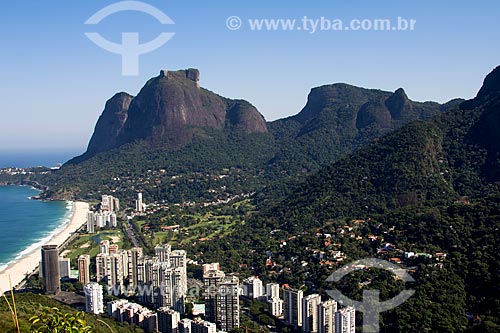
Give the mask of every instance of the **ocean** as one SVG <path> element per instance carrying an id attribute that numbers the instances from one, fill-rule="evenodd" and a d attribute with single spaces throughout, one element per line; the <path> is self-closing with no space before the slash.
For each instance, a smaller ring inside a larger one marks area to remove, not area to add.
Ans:
<path id="1" fill-rule="evenodd" d="M 76 148 L 71 150 L 58 150 L 58 151 L 43 149 L 37 151 L 19 150 L 0 150 L 0 168 L 14 167 L 23 168 L 39 166 L 52 167 L 58 164 L 63 164 L 72 158 L 81 154 L 85 150 Z"/>
<path id="2" fill-rule="evenodd" d="M 0 186 L 0 271 L 4 269 L 8 265 L 24 255 L 33 251 L 36 247 L 40 246 L 47 241 L 55 234 L 64 228 L 69 222 L 72 214 L 73 206 L 71 202 L 45 202 L 29 199 L 33 196 L 37 195 L 39 191 L 33 188 L 24 186 Z"/>

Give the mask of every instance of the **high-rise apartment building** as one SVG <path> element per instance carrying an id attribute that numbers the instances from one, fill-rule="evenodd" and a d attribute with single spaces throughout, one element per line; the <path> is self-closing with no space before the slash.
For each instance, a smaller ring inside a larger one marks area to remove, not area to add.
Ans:
<path id="1" fill-rule="evenodd" d="M 90 233 L 95 233 L 95 223 L 94 212 L 92 211 L 88 211 L 87 216 L 87 232 Z"/>
<path id="2" fill-rule="evenodd" d="M 355 333 L 355 309 L 352 307 L 347 307 L 337 311 L 335 314 L 335 333 Z"/>
<path id="3" fill-rule="evenodd" d="M 335 314 L 337 311 L 337 302 L 334 300 L 329 300 L 322 303 L 318 306 L 318 329 L 319 333 L 335 333 Z"/>
<path id="4" fill-rule="evenodd" d="M 142 213 L 144 210 L 144 206 L 143 202 L 142 193 L 138 193 L 137 196 L 137 200 L 135 202 L 136 206 L 136 210 L 138 213 Z"/>
<path id="5" fill-rule="evenodd" d="M 169 308 L 165 307 L 162 307 L 157 310 L 158 324 L 158 328 L 159 332 L 164 333 L 178 333 L 179 329 L 178 328 L 180 320 L 180 313 Z"/>
<path id="6" fill-rule="evenodd" d="M 84 285 L 90 283 L 90 255 L 86 254 L 83 254 L 79 256 L 78 261 L 79 283 L 80 282 Z"/>
<path id="7" fill-rule="evenodd" d="M 321 296 L 318 294 L 313 294 L 307 296 L 302 299 L 302 331 L 306 333 L 317 333 L 319 324 L 318 311 L 318 307 L 321 302 Z"/>
<path id="8" fill-rule="evenodd" d="M 56 294 L 60 292 L 60 276 L 59 257 L 59 253 L 57 245 L 43 245 L 41 251 L 42 262 L 41 267 L 41 273 L 43 277 L 44 281 L 44 291 L 48 294 Z"/>
<path id="9" fill-rule="evenodd" d="M 268 303 L 268 307 L 269 311 L 273 316 L 278 318 L 282 316 L 283 314 L 283 300 L 279 298 L 272 298 L 267 301 Z"/>
<path id="10" fill-rule="evenodd" d="M 87 313 L 98 314 L 104 313 L 103 292 L 102 286 L 100 284 L 93 282 L 94 283 L 89 283 L 84 286 L 84 289 L 86 305 L 85 310 Z"/>
<path id="11" fill-rule="evenodd" d="M 215 323 L 209 322 L 198 318 L 192 321 L 191 322 L 191 333 L 217 333 L 217 328 Z"/>
<path id="12" fill-rule="evenodd" d="M 302 306 L 303 292 L 304 291 L 290 288 L 285 288 L 287 289 L 283 289 L 284 313 L 284 319 L 287 324 L 292 325 L 297 329 L 302 327 Z"/>
<path id="13" fill-rule="evenodd" d="M 138 285 L 138 264 L 140 259 L 143 255 L 143 249 L 139 247 L 133 247 L 133 248 L 128 251 L 127 250 L 128 256 L 128 278 L 129 284 L 132 289 L 135 289 Z"/>
<path id="14" fill-rule="evenodd" d="M 257 277 L 255 275 L 243 280 L 243 295 L 249 298 L 256 299 L 260 298 L 264 294 L 262 281 Z"/>
<path id="15" fill-rule="evenodd" d="M 217 323 L 222 331 L 228 332 L 240 326 L 240 317 L 239 294 L 239 282 L 238 278 L 233 276 L 228 278 L 227 277 L 220 282 L 218 286 L 218 290 L 216 298 L 216 311 Z"/>
<path id="16" fill-rule="evenodd" d="M 280 291 L 279 284 L 275 283 L 269 283 L 267 284 L 266 285 L 266 295 L 268 299 L 279 298 L 280 298 Z"/>
<path id="17" fill-rule="evenodd" d="M 205 319 L 210 322 L 215 323 L 217 320 L 217 296 L 218 286 L 221 281 L 225 278 L 224 272 L 220 271 L 206 271 L 203 276 L 204 286 L 205 312 Z"/>

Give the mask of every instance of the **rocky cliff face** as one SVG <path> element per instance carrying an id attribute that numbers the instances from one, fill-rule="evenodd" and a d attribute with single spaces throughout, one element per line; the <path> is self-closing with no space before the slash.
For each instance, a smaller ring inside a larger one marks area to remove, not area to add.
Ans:
<path id="1" fill-rule="evenodd" d="M 372 89 L 366 89 L 353 86 L 346 84 L 334 84 L 319 87 L 312 89 L 308 97 L 308 102 L 302 111 L 293 118 L 302 123 L 310 121 L 323 113 L 336 113 L 336 117 L 340 122 L 342 126 L 347 126 L 353 128 L 362 129 L 369 126 L 375 126 L 381 128 L 389 128 L 398 123 L 419 119 L 426 116 L 419 106 L 415 107 L 415 104 L 423 105 L 425 103 L 416 103 L 409 100 L 404 90 L 400 88 L 393 93 Z M 428 105 L 423 109 L 430 110 L 430 117 L 438 113 L 438 104 L 433 102 L 433 105 Z"/>
<path id="2" fill-rule="evenodd" d="M 149 80 L 136 97 L 123 93 L 116 94 L 106 104 L 105 108 L 96 125 L 95 130 L 85 154 L 74 159 L 73 162 L 78 162 L 89 158 L 100 152 L 106 151 L 140 139 L 145 139 L 155 143 L 177 146 L 189 143 L 196 128 L 208 128 L 226 131 L 238 130 L 247 133 L 267 133 L 266 121 L 256 108 L 246 101 L 226 99 L 199 86 L 200 74 L 196 68 L 187 70 L 173 71 L 162 70 L 159 76 Z"/>
<path id="3" fill-rule="evenodd" d="M 128 109 L 133 98 L 134 97 L 126 93 L 122 92 L 116 94 L 109 100 L 106 103 L 105 109 L 99 118 L 93 135 L 88 146 L 87 152 L 94 154 L 112 149 L 119 145 L 117 138 L 122 128 L 128 117 Z"/>

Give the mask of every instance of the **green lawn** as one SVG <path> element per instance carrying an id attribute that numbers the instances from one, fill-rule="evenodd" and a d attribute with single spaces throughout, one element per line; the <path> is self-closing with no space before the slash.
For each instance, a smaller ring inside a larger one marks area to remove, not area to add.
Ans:
<path id="1" fill-rule="evenodd" d="M 123 237 L 122 233 L 120 229 L 116 229 L 114 230 L 106 230 L 100 231 L 94 234 L 82 234 L 65 249 L 71 252 L 65 257 L 70 258 L 72 262 L 76 262 L 77 258 L 82 254 L 88 254 L 92 257 L 95 257 L 99 252 L 99 245 L 100 241 L 104 240 L 108 240 L 112 241 L 112 238 L 117 237 L 120 241 L 117 243 L 120 249 L 123 245 Z"/>

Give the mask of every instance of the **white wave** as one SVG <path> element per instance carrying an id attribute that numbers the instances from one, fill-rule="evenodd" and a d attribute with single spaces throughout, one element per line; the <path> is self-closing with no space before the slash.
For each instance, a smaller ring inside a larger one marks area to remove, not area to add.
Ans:
<path id="1" fill-rule="evenodd" d="M 67 201 L 66 207 L 67 211 L 61 219 L 60 218 L 61 223 L 54 229 L 46 233 L 39 239 L 34 240 L 34 243 L 24 249 L 16 255 L 14 259 L 0 266 L 0 273 L 9 266 L 15 263 L 22 258 L 27 255 L 37 250 L 50 241 L 52 238 L 63 230 L 64 230 L 71 220 L 73 214 L 73 210 L 74 206 L 72 201 Z"/>

